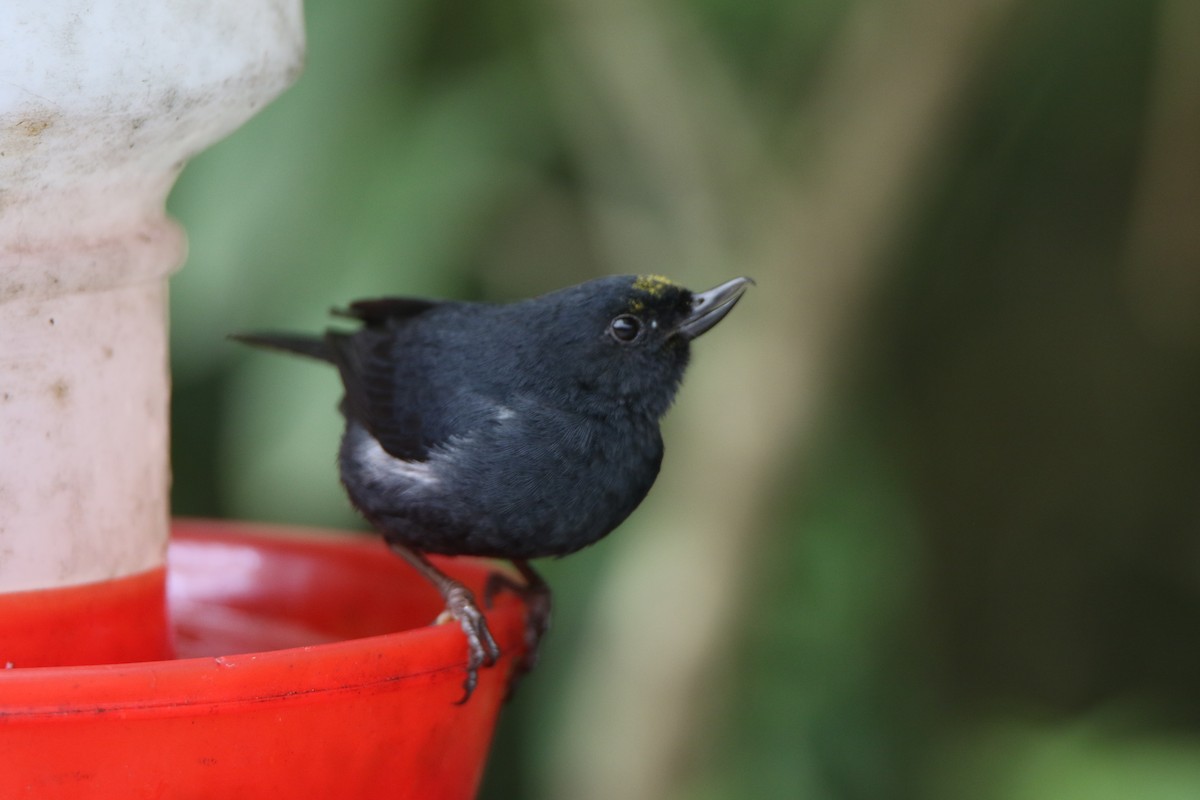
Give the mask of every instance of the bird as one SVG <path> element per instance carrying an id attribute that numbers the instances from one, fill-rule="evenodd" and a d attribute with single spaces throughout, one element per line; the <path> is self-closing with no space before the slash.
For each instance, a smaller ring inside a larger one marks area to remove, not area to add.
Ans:
<path id="1" fill-rule="evenodd" d="M 528 299 L 503 304 L 399 297 L 358 300 L 330 313 L 355 322 L 356 330 L 330 328 L 320 335 L 263 332 L 232 335 L 238 342 L 326 361 L 337 368 L 345 391 L 338 407 L 346 422 L 338 453 L 338 473 L 350 502 L 394 552 L 437 588 L 446 609 L 440 619 L 456 621 L 466 638 L 468 652 L 461 704 L 469 699 L 477 684 L 479 669 L 493 666 L 501 655 L 473 592 L 435 566 L 426 555 L 475 556 L 511 561 L 522 581 L 495 572 L 484 589 L 488 606 L 495 591 L 513 590 L 526 599 L 526 654 L 519 671 L 532 670 L 551 616 L 551 590 L 529 561 L 567 555 L 594 543 L 618 527 L 644 499 L 657 477 L 665 451 L 659 422 L 673 403 L 690 358 L 690 343 L 722 321 L 754 281 L 742 276 L 697 293 L 659 275 L 619 275 L 599 278 Z"/>

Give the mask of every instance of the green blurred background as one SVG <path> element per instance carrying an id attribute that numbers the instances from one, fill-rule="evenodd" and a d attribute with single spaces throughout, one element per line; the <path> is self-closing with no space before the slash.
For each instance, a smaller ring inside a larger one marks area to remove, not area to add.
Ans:
<path id="1" fill-rule="evenodd" d="M 483 798 L 733 798 L 1034 800 L 1200 798 L 1200 4 L 1187 0 L 405 0 L 309 1 L 307 70 L 296 87 L 186 169 L 170 204 L 191 235 L 190 263 L 172 282 L 175 513 L 360 528 L 335 480 L 338 382 L 329 369 L 236 348 L 224 334 L 252 328 L 322 329 L 327 308 L 363 296 L 402 294 L 501 300 L 528 296 L 608 272 L 663 272 L 696 289 L 745 273 L 760 284 L 697 351 L 680 401 L 667 419 L 665 472 L 641 511 L 601 545 L 543 568 L 557 592 L 557 616 L 538 670 L 503 713 Z"/>

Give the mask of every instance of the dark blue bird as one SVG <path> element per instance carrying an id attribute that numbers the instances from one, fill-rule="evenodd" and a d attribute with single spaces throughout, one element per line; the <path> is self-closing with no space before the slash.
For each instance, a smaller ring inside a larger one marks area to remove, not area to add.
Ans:
<path id="1" fill-rule="evenodd" d="M 236 340 L 322 359 L 338 367 L 345 391 L 340 408 L 347 422 L 339 453 L 340 477 L 353 504 L 395 551 L 438 587 L 449 615 L 461 625 L 469 646 L 464 702 L 474 689 L 478 667 L 493 665 L 500 653 L 470 590 L 432 566 L 423 553 L 483 556 L 512 560 L 525 584 L 497 575 L 488 590 L 506 586 L 523 594 L 529 603 L 529 654 L 523 668 L 531 668 L 550 613 L 550 590 L 528 563 L 529 559 L 569 554 L 598 540 L 618 526 L 646 496 L 658 473 L 664 450 L 658 423 L 673 401 L 689 359 L 691 341 L 713 327 L 734 307 L 751 281 L 740 277 L 698 294 L 658 276 L 618 276 L 598 279 L 532 299 L 503 305 L 397 298 L 358 301 L 335 313 L 363 323 L 353 332 L 330 330 L 321 337 L 268 334 L 239 335 Z"/>

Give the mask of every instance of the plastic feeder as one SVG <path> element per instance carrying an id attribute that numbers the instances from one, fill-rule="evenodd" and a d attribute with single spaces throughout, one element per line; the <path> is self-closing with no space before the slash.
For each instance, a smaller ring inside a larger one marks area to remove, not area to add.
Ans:
<path id="1" fill-rule="evenodd" d="M 172 647 L 177 657 L 120 664 L 30 667 L 20 663 L 0 672 L 0 798 L 290 798 L 470 798 L 477 791 L 492 733 L 512 668 L 523 647 L 523 606 L 513 595 L 499 594 L 487 620 L 505 655 L 494 668 L 481 670 L 475 694 L 460 706 L 466 651 L 464 638 L 455 624 L 429 625 L 442 608 L 436 592 L 374 538 L 214 522 L 176 522 L 164 581 L 171 624 L 163 645 Z M 150 573 L 113 593 L 110 583 L 0 597 L 0 641 L 37 662 L 36 646 L 46 648 L 41 662 L 77 662 L 76 642 L 86 655 L 96 652 L 96 640 L 141 638 L 145 603 L 164 590 L 163 575 Z M 479 593 L 491 567 L 475 560 L 446 559 L 440 565 Z"/>
<path id="2" fill-rule="evenodd" d="M 374 539 L 332 538 L 240 525 L 177 523 L 169 547 L 166 277 L 184 261 L 184 232 L 164 211 L 164 199 L 187 160 L 246 121 L 296 79 L 304 60 L 302 0 L 6 0 L 0 4 L 0 798 L 239 798 L 463 798 L 473 796 L 522 630 L 521 605 L 503 595 L 488 620 L 506 658 L 479 675 L 479 687 L 466 705 L 454 705 L 462 692 L 467 644 L 457 625 L 430 626 L 442 607 L 436 592 Z M 453 561 L 444 566 L 479 592 L 487 570 L 477 562 Z"/>

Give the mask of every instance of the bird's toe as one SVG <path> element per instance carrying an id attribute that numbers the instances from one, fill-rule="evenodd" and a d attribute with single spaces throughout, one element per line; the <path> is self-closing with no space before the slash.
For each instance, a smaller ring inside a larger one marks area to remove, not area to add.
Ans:
<path id="1" fill-rule="evenodd" d="M 464 695 L 457 703 L 465 703 L 470 697 L 477 685 L 479 668 L 493 666 L 500 657 L 500 649 L 490 631 L 485 618 L 470 591 L 458 584 L 447 592 L 445 609 L 439 617 L 440 621 L 456 620 L 467 639 L 468 650 L 467 667 L 467 675 L 463 685 Z"/>

